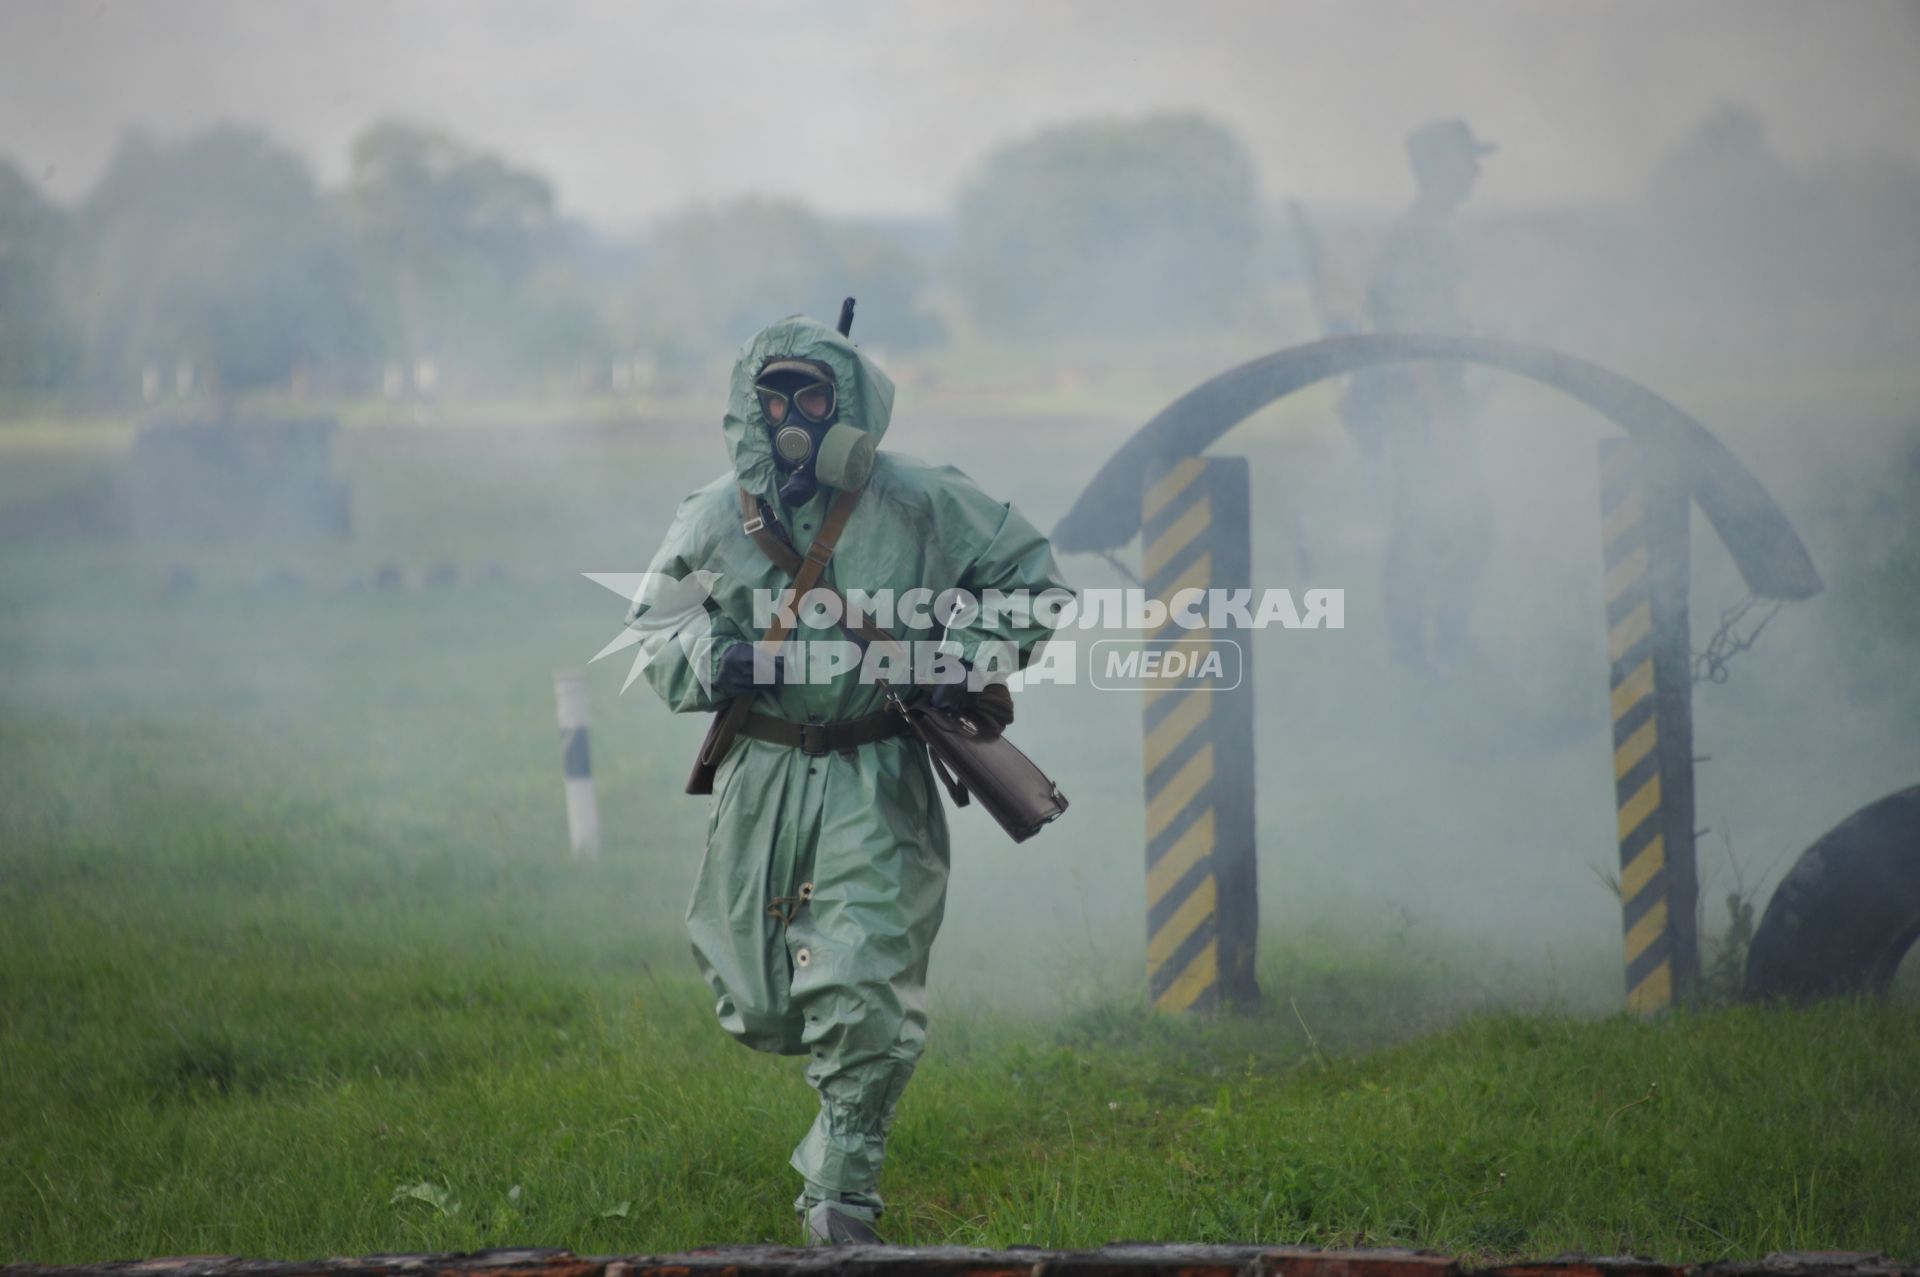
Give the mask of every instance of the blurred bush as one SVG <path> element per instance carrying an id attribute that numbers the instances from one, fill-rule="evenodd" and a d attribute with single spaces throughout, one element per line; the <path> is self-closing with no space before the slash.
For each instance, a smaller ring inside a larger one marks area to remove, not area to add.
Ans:
<path id="1" fill-rule="evenodd" d="M 580 232 L 558 218 L 553 190 L 545 179 L 436 130 L 391 120 L 369 128 L 353 143 L 348 185 L 341 200 L 360 255 L 364 303 L 383 350 L 410 363 L 427 357 L 445 365 L 451 386 L 502 391 L 559 376 L 571 380 L 592 376 L 606 356 L 594 287 L 573 254 Z"/>
<path id="2" fill-rule="evenodd" d="M 1231 323 L 1247 297 L 1260 226 L 1253 162 L 1235 135 L 1216 123 L 1191 115 L 1159 115 L 1132 122 L 1092 121 L 1051 129 L 993 152 L 959 196 L 956 281 L 975 326 L 1009 335 L 1144 334 Z"/>
<path id="3" fill-rule="evenodd" d="M 39 391 L 57 387 L 70 376 L 78 350 L 75 335 L 58 299 L 55 266 L 61 255 L 68 228 L 64 213 L 41 197 L 32 184 L 13 166 L 0 160 L 0 390 Z"/>
<path id="4" fill-rule="evenodd" d="M 170 145 L 135 131 L 125 135 L 98 184 L 77 210 L 64 257 L 66 294 L 85 346 L 84 373 L 90 384 L 132 385 L 149 362 L 171 369 L 185 361 L 234 390 L 285 382 L 300 363 L 341 361 L 361 354 L 364 335 L 352 294 L 353 249 L 300 158 L 257 131 L 223 126 Z"/>
<path id="5" fill-rule="evenodd" d="M 616 305 L 616 330 L 627 344 L 674 363 L 699 363 L 734 348 L 772 320 L 798 311 L 832 323 L 843 297 L 853 294 L 859 301 L 857 333 L 863 341 L 899 350 L 922 346 L 942 335 L 938 321 L 919 307 L 925 274 L 919 262 L 892 239 L 828 221 L 793 201 L 749 198 L 713 207 L 694 208 L 665 220 L 650 235 L 636 279 Z"/>

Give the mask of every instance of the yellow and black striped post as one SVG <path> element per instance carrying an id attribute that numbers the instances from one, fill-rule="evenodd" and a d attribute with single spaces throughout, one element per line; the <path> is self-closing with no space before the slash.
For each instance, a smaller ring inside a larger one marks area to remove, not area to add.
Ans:
<path id="1" fill-rule="evenodd" d="M 1259 998 L 1254 968 L 1258 916 L 1254 837 L 1253 697 L 1249 635 L 1182 628 L 1170 617 L 1144 637 L 1150 650 L 1200 657 L 1208 650 L 1238 644 L 1231 685 L 1205 675 L 1150 681 L 1145 690 L 1143 763 L 1146 803 L 1147 916 L 1149 996 L 1154 1008 L 1165 1012 L 1210 1011 L 1225 1005 L 1252 1006 Z M 1248 463 L 1245 458 L 1187 458 L 1149 468 L 1143 495 L 1143 579 L 1147 594 L 1167 604 L 1182 590 L 1250 590 L 1252 585 Z"/>
<path id="2" fill-rule="evenodd" d="M 1663 453 L 1625 438 L 1609 438 L 1600 445 L 1600 479 L 1606 613 L 1627 999 L 1629 1008 L 1642 1015 L 1660 1012 L 1691 996 L 1699 976 L 1696 912 L 1698 889 L 1695 847 L 1690 645 L 1688 611 L 1690 494 L 1676 466 L 1664 462 Z"/>

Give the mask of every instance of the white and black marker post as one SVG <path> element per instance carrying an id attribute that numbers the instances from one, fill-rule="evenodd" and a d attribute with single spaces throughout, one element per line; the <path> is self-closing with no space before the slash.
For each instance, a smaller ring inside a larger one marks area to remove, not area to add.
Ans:
<path id="1" fill-rule="evenodd" d="M 597 804 L 591 770 L 588 735 L 588 700 L 583 676 L 574 670 L 555 673 L 555 690 L 558 721 L 562 742 L 562 761 L 570 844 L 575 857 L 597 859 L 600 852 L 600 837 Z"/>

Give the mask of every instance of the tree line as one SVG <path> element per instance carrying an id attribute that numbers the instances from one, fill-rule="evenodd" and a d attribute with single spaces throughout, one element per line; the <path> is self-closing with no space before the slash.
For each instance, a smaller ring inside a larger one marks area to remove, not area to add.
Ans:
<path id="1" fill-rule="evenodd" d="M 728 350 L 771 316 L 798 310 L 827 316 L 845 293 L 861 297 L 863 335 L 896 350 L 928 344 L 966 327 L 1022 336 L 1153 331 L 1177 324 L 1230 322 L 1244 300 L 1259 219 L 1250 157 L 1228 130 L 1196 116 L 1061 127 L 1002 147 L 965 184 L 946 243 L 825 217 L 792 200 L 750 197 L 667 216 L 638 238 L 611 237 L 563 213 L 552 184 L 532 168 L 436 129 L 394 120 L 373 124 L 352 142 L 345 182 L 325 188 L 300 156 L 258 129 L 222 125 L 172 142 L 129 131 L 95 184 L 73 208 L 52 204 L 17 167 L 0 158 L 0 392 L 81 393 L 112 399 L 196 386 L 233 391 L 302 384 L 350 394 L 432 380 L 488 393 L 598 384 L 638 363 L 672 366 Z"/>
<path id="2" fill-rule="evenodd" d="M 1251 156 L 1232 131 L 1199 115 L 1066 123 L 1001 145 L 966 176 L 947 215 L 904 224 L 826 217 L 791 199 L 753 196 L 679 211 L 634 237 L 612 236 L 565 214 L 552 184 L 533 168 L 433 128 L 401 121 L 376 122 L 352 142 L 344 181 L 324 187 L 299 155 L 258 130 L 227 125 L 170 142 L 128 132 L 94 186 L 71 208 L 50 203 L 23 172 L 0 157 L 0 393 L 126 401 L 146 394 L 307 386 L 340 396 L 433 388 L 495 393 L 637 385 L 653 371 L 707 366 L 772 317 L 797 311 L 830 317 L 844 294 L 860 297 L 862 339 L 895 351 L 981 334 L 1016 340 L 1127 338 L 1273 324 L 1271 285 L 1300 264 L 1285 227 L 1260 205 Z M 1461 226 L 1474 318 L 1491 330 L 1602 350 L 1617 331 L 1679 327 L 1689 350 L 1756 341 L 1763 330 L 1797 329 L 1796 343 L 1856 365 L 1911 348 L 1920 283 L 1920 172 L 1893 157 L 1851 156 L 1802 171 L 1784 163 L 1751 113 L 1728 107 L 1708 117 L 1652 171 L 1643 201 L 1609 207 L 1470 211 Z"/>

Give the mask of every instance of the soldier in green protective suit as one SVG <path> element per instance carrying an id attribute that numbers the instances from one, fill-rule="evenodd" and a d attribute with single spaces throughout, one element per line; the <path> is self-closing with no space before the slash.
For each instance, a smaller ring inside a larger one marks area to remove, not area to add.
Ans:
<path id="1" fill-rule="evenodd" d="M 1473 399 L 1458 363 L 1423 361 L 1358 373 L 1344 409 L 1362 445 L 1383 455 L 1389 488 L 1390 528 L 1383 572 L 1384 613 L 1395 658 L 1418 671 L 1444 671 L 1461 663 L 1470 653 L 1468 626 L 1475 590 L 1491 546 L 1491 512 L 1477 448 Z M 1410 135 L 1406 144 L 1419 191 L 1413 206 L 1395 224 L 1369 285 L 1368 304 L 1373 331 L 1461 335 L 1472 330 L 1458 306 L 1459 271 L 1450 222 L 1477 182 L 1481 158 L 1494 148 L 1476 139 L 1464 122 L 1453 118 L 1428 125 Z"/>
<path id="2" fill-rule="evenodd" d="M 714 711 L 737 692 L 754 696 L 754 714 L 714 777 L 707 848 L 687 913 L 694 955 L 714 993 L 721 1026 L 755 1050 L 808 1056 L 807 1077 L 820 1096 L 820 1112 L 790 1160 L 805 1182 L 796 1204 L 816 1242 L 873 1240 L 872 1222 L 883 1208 L 876 1184 L 895 1107 L 925 1045 L 927 958 L 942 918 L 949 865 L 948 829 L 925 747 L 900 731 L 882 690 L 851 669 L 824 681 L 795 681 L 792 661 L 777 684 L 754 662 L 754 591 L 778 592 L 790 583 L 743 529 L 742 490 L 804 555 L 838 492 L 831 459 L 844 453 L 849 425 L 877 444 L 888 427 L 894 388 L 886 375 L 833 329 L 797 315 L 768 327 L 743 346 L 734 367 L 723 430 L 733 470 L 684 500 L 649 571 L 666 580 L 713 573 L 706 609 L 711 647 L 660 642 L 645 675 L 675 712 Z M 958 470 L 879 452 L 833 555 L 826 579 L 842 591 L 1030 591 L 1065 590 L 1047 540 L 1013 508 L 988 496 Z M 902 640 L 935 643 L 972 665 L 988 643 L 1024 664 L 1046 633 L 1042 619 L 981 610 L 972 623 L 941 629 L 932 615 L 901 610 L 890 628 Z M 839 640 L 839 631 L 809 627 L 804 609 L 794 638 Z M 963 683 L 940 687 L 935 702 L 978 693 Z M 629 622 L 642 625 L 648 603 L 644 592 Z"/>

